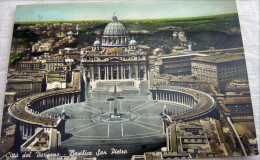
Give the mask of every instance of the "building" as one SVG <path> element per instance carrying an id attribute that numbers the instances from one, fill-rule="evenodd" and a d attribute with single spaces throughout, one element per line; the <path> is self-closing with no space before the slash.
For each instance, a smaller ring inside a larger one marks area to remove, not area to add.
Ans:
<path id="1" fill-rule="evenodd" d="M 234 97 L 227 97 L 220 102 L 219 104 L 221 108 L 225 113 L 225 114 L 229 114 L 232 118 L 237 117 L 237 118 L 253 116 L 253 112 L 251 98 L 249 97 L 245 97 L 238 96 Z"/>
<path id="2" fill-rule="evenodd" d="M 185 124 L 181 123 L 174 125 L 171 126 L 171 132 L 175 132 L 176 133 L 172 133 L 172 138 L 176 136 L 177 141 L 176 141 L 172 139 L 172 149 L 176 150 L 179 153 L 189 153 L 202 159 L 201 154 L 206 154 L 207 156 L 206 157 L 214 156 L 218 155 L 219 156 L 225 156 L 225 148 L 222 144 L 218 143 L 220 142 L 215 125 L 215 120 L 211 119 L 206 120 L 205 118 L 204 120 L 200 120 L 196 122 L 192 122 L 186 123 Z"/>
<path id="3" fill-rule="evenodd" d="M 45 69 L 48 71 L 53 71 L 60 70 L 67 71 L 71 71 L 72 67 L 72 65 L 74 61 L 72 62 L 69 60 L 68 59 L 66 63 L 65 59 L 66 61 L 65 57 L 61 57 L 57 56 L 58 57 L 51 57 L 46 60 L 45 65 Z"/>
<path id="4" fill-rule="evenodd" d="M 206 83 L 205 80 L 199 80 L 194 77 L 193 77 L 189 75 L 185 76 L 171 76 L 171 77 L 168 81 L 171 86 L 179 86 L 187 88 L 190 88 L 206 92 L 206 93 L 210 93 L 210 84 Z"/>
<path id="5" fill-rule="evenodd" d="M 227 84 L 226 87 L 226 92 L 235 93 L 233 94 L 246 95 L 244 94 L 250 95 L 249 84 L 248 79 L 234 79 L 234 80 Z M 225 93 L 227 94 L 229 93 Z"/>
<path id="6" fill-rule="evenodd" d="M 209 152 L 210 150 L 210 148 L 208 140 L 206 136 L 205 137 L 205 132 L 202 125 L 195 124 L 189 125 L 185 124 L 187 125 L 177 125 L 176 128 L 177 135 L 177 139 L 180 139 L 179 143 L 177 146 L 179 151 L 182 152 L 194 153 L 198 151 L 198 150 L 201 152 Z"/>
<path id="7" fill-rule="evenodd" d="M 201 57 L 193 58 L 191 62 L 192 72 L 192 76 L 194 76 L 199 79 L 202 79 L 209 83 L 213 84 L 219 88 L 221 92 L 225 92 L 225 86 L 230 82 L 235 79 L 247 78 L 246 64 L 244 54 L 245 53 L 242 52 L 238 53 L 229 53 L 219 54 L 217 53 L 211 56 L 207 57 Z"/>
<path id="8" fill-rule="evenodd" d="M 194 53 L 175 53 L 175 54 L 159 56 L 162 62 L 162 64 L 160 68 L 160 73 L 163 74 L 170 74 L 176 76 L 191 75 L 191 59 L 197 57 L 203 57 L 206 55 Z"/>
<path id="9" fill-rule="evenodd" d="M 162 60 L 156 56 L 149 56 L 149 66 L 150 76 L 155 77 L 155 76 L 160 74 L 160 70 L 162 65 Z"/>
<path id="10" fill-rule="evenodd" d="M 45 90 L 44 87 L 44 75 L 43 75 L 40 77 L 36 77 L 25 75 L 12 75 L 8 77 L 7 82 L 6 88 L 6 92 L 16 92 L 17 94 L 17 98 L 21 98 L 29 95 L 32 94 L 41 92 Z"/>
<path id="11" fill-rule="evenodd" d="M 41 64 L 40 62 L 30 61 L 19 61 L 21 62 L 17 62 L 15 65 L 15 68 L 16 70 L 21 72 L 32 71 L 39 71 L 37 70 L 41 69 Z"/>
<path id="12" fill-rule="evenodd" d="M 181 159 L 202 158 L 206 158 L 220 156 L 227 156 L 227 151 L 226 147 L 220 139 L 218 135 L 222 134 L 217 131 L 217 120 L 206 118 L 208 119 L 201 119 L 196 121 L 188 122 L 183 122 L 169 125 L 166 130 L 166 136 L 167 134 L 166 143 L 167 146 L 162 148 L 162 151 L 152 152 L 146 152 L 144 155 L 146 160 L 147 159 Z"/>
<path id="13" fill-rule="evenodd" d="M 177 27 L 179 28 L 175 27 L 173 29 L 172 27 L 173 33 L 173 39 L 175 42 L 178 41 L 180 46 L 174 46 L 173 48 L 173 52 L 184 51 L 192 51 L 192 43 L 189 41 L 188 41 L 184 31 L 183 32 L 183 28 Z"/>
<path id="14" fill-rule="evenodd" d="M 48 152 L 53 153 L 57 152 L 57 150 L 61 143 L 61 134 L 57 129 L 49 128 L 37 128 L 34 135 L 21 145 L 21 151 L 22 153 L 27 152 Z M 34 156 L 37 154 L 33 155 Z"/>
<path id="15" fill-rule="evenodd" d="M 181 42 L 186 42 L 187 40 L 186 36 L 184 31 L 180 31 L 178 34 L 178 38 L 179 38 Z"/>
<path id="16" fill-rule="evenodd" d="M 4 104 L 8 104 L 6 105 L 11 104 L 17 100 L 17 93 L 15 92 L 5 92 L 5 97 Z"/>
<path id="17" fill-rule="evenodd" d="M 50 40 L 40 40 L 35 43 L 32 47 L 32 52 L 40 52 L 49 51 L 53 48 L 52 47 L 54 40 L 52 39 L 48 39 Z"/>
<path id="18" fill-rule="evenodd" d="M 18 127 L 16 125 L 12 125 L 10 126 L 2 131 L 4 132 L 2 133 L 6 133 L 5 134 L 6 139 L 7 137 L 11 137 L 15 136 L 16 127 Z"/>
<path id="19" fill-rule="evenodd" d="M 59 49 L 59 56 L 64 57 L 70 58 L 76 60 L 76 61 L 80 61 L 80 52 L 77 51 L 77 49 L 71 48 L 66 48 L 62 49 Z"/>
<path id="20" fill-rule="evenodd" d="M 61 89 L 65 89 L 67 87 L 66 82 L 67 78 L 66 73 L 65 71 L 51 71 L 47 73 L 46 80 L 47 86 L 46 90 Z"/>
<path id="21" fill-rule="evenodd" d="M 165 54 L 163 50 L 159 48 L 157 48 L 153 50 L 153 55 L 157 55 L 156 56 Z"/>
<path id="22" fill-rule="evenodd" d="M 130 40 L 126 30 L 124 26 L 119 22 L 116 15 L 114 15 L 111 22 L 105 27 L 103 34 L 101 38 L 102 42 L 100 42 L 99 38 L 94 42 L 93 47 L 89 47 L 81 49 L 81 63 L 82 67 L 84 67 L 86 75 L 86 79 L 91 81 L 100 80 L 116 80 L 133 79 L 138 80 L 147 79 L 148 75 L 147 73 L 148 69 L 148 62 L 147 47 L 138 46 L 136 41 L 134 39 Z"/>
<path id="23" fill-rule="evenodd" d="M 190 53 L 179 52 L 171 54 L 168 55 L 162 54 L 158 56 L 150 56 L 149 59 L 149 64 L 151 72 L 154 72 L 162 74 L 170 74 L 176 76 L 178 76 L 191 75 L 191 59 L 197 57 L 202 57 L 207 56 L 207 55 L 195 53 Z M 155 68 L 156 70 L 156 71 L 154 70 Z"/>

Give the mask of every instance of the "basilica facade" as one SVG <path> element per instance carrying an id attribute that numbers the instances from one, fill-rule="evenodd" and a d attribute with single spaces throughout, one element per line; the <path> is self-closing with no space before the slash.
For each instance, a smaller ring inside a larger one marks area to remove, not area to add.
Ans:
<path id="1" fill-rule="evenodd" d="M 148 79 L 148 73 L 147 75 L 148 65 L 148 55 L 150 48 L 146 46 L 141 45 L 137 45 L 137 43 L 134 39 L 130 39 L 126 29 L 123 24 L 119 22 L 116 15 L 114 15 L 111 22 L 107 24 L 100 39 L 97 38 L 92 47 L 81 48 L 81 65 L 86 74 L 86 76 L 89 81 L 104 80 L 133 80 L 144 80 Z"/>

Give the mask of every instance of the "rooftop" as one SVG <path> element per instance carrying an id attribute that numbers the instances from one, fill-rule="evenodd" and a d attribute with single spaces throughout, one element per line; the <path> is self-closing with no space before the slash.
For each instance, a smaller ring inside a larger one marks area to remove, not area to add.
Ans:
<path id="1" fill-rule="evenodd" d="M 17 64 L 22 63 L 26 63 L 30 64 L 35 63 L 36 64 L 40 64 L 40 62 L 32 61 L 20 61 L 16 63 L 19 63 Z"/>
<path id="2" fill-rule="evenodd" d="M 123 54 L 123 48 L 110 48 L 112 49 L 108 49 L 107 52 L 109 54 L 116 53 Z"/>
<path id="3" fill-rule="evenodd" d="M 175 52 L 177 53 L 173 53 L 166 55 L 159 55 L 160 58 L 163 59 L 173 58 L 182 57 L 197 56 L 203 57 L 207 57 L 208 55 L 197 53 L 189 53 L 179 52 Z"/>
<path id="4" fill-rule="evenodd" d="M 251 103 L 251 98 L 249 97 L 229 97 L 225 99 L 225 104 L 240 104 Z"/>
<path id="5" fill-rule="evenodd" d="M 38 82 L 43 80 L 43 77 L 38 77 L 34 76 L 36 77 L 28 76 L 12 76 L 8 77 L 8 82 L 32 82 L 30 81 L 37 82 L 38 80 Z"/>
<path id="6" fill-rule="evenodd" d="M 222 52 L 229 52 L 233 51 L 240 52 L 240 51 L 243 52 L 244 48 L 242 47 L 238 48 L 232 48 L 224 49 L 210 50 L 200 51 L 200 53 L 207 53 Z"/>
<path id="7" fill-rule="evenodd" d="M 212 56 L 204 57 L 198 57 L 191 59 L 194 61 L 199 61 L 213 63 L 222 63 L 232 61 L 240 60 L 244 60 L 245 58 L 244 53 L 242 52 L 238 53 L 230 53 L 220 54 L 216 54 Z"/>

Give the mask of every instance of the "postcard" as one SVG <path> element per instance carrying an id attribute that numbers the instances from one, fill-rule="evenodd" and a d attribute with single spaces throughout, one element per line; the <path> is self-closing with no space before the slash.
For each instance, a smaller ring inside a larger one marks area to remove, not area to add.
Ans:
<path id="1" fill-rule="evenodd" d="M 139 160 L 204 158 L 249 156 L 258 155 L 258 147 L 247 70 L 239 20 L 235 0 L 223 1 L 197 1 L 181 1 L 101 2 L 23 5 L 17 6 L 11 46 L 2 123 L 0 151 L 1 159 L 121 159 Z"/>

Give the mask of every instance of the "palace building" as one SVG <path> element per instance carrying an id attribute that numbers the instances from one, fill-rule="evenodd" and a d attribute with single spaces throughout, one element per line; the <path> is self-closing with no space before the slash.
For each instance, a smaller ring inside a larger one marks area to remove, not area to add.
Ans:
<path id="1" fill-rule="evenodd" d="M 242 79 L 247 78 L 246 64 L 245 61 L 244 53 L 243 52 L 240 52 L 236 53 L 229 53 L 219 54 L 217 53 L 211 56 L 207 57 L 201 57 L 193 58 L 191 62 L 192 73 L 192 77 L 193 75 L 199 79 L 205 80 L 206 82 L 214 84 L 214 85 L 219 87 L 220 91 L 223 92 L 225 91 L 225 86 L 233 80 L 236 79 Z"/>
<path id="2" fill-rule="evenodd" d="M 85 71 L 88 81 L 103 80 L 123 80 L 127 79 L 138 80 L 146 80 L 148 77 L 147 70 L 148 72 L 148 59 L 149 47 L 145 46 L 138 46 L 136 41 L 132 38 L 131 40 L 125 28 L 122 23 L 118 22 L 117 16 L 114 15 L 111 22 L 107 24 L 104 30 L 101 39 L 97 38 L 92 47 L 88 47 L 81 49 L 81 64 Z"/>

